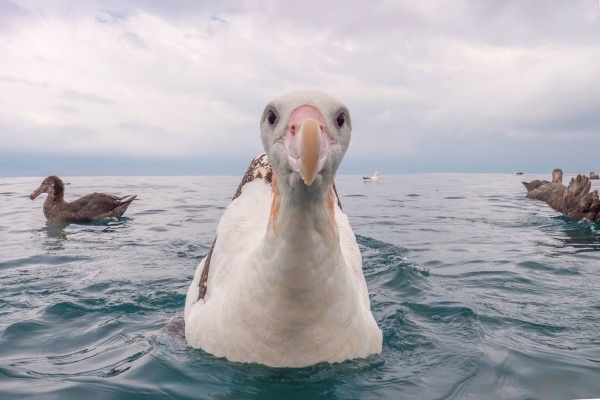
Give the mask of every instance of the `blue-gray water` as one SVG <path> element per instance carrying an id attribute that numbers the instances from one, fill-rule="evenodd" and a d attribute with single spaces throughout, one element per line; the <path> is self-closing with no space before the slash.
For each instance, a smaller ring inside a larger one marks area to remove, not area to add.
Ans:
<path id="1" fill-rule="evenodd" d="M 215 399 L 427 399 L 448 398 L 487 399 L 558 399 L 600 397 L 600 226 L 582 222 L 567 222 L 543 203 L 525 199 L 521 181 L 548 177 L 539 175 L 428 174 L 422 175 L 383 176 L 379 183 L 363 183 L 360 177 L 342 176 L 337 179 L 338 190 L 361 247 L 373 312 L 384 334 L 383 354 L 364 360 L 292 370 L 232 363 L 187 347 L 184 338 L 164 326 L 182 313 L 186 291 L 199 261 L 208 252 L 220 216 L 238 185 L 239 177 L 68 177 L 67 200 L 96 190 L 122 195 L 139 194 L 123 221 L 102 225 L 47 226 L 42 211 L 43 196 L 32 202 L 28 197 L 43 178 L 0 178 L 0 398 L 113 399 L 136 398 Z"/>

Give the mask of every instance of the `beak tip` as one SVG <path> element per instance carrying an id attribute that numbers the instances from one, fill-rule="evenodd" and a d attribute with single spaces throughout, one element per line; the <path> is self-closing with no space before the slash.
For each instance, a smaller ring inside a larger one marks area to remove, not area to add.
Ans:
<path id="1" fill-rule="evenodd" d="M 31 200 L 35 200 L 43 191 L 42 186 L 31 193 L 29 197 L 30 197 Z"/>
<path id="2" fill-rule="evenodd" d="M 303 168 L 301 167 L 299 173 L 300 171 L 300 176 L 306 186 L 311 186 L 314 182 L 318 173 L 315 168 L 315 170 L 313 171 L 307 171 L 308 168 Z"/>

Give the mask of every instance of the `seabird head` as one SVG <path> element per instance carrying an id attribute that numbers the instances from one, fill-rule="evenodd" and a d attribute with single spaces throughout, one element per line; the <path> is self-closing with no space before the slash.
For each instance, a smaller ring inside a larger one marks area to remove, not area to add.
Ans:
<path id="1" fill-rule="evenodd" d="M 30 195 L 30 199 L 33 200 L 41 194 L 44 193 L 48 193 L 54 195 L 60 195 L 64 194 L 64 184 L 61 179 L 56 176 L 49 176 L 43 180 L 40 186 Z"/>
<path id="2" fill-rule="evenodd" d="M 338 100 L 320 91 L 296 91 L 281 96 L 268 103 L 264 110 L 260 121 L 261 139 L 266 153 L 273 167 L 277 179 L 295 187 L 301 186 L 307 189 L 318 188 L 332 183 L 336 172 L 348 147 L 351 136 L 351 123 L 350 114 L 346 106 Z"/>
<path id="3" fill-rule="evenodd" d="M 552 183 L 562 183 L 563 173 L 562 169 L 557 168 L 553 170 L 552 175 Z"/>

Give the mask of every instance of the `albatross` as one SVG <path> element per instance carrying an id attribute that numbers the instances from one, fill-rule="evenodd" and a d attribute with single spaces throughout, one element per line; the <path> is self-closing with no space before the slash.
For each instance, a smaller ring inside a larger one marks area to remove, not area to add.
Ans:
<path id="1" fill-rule="evenodd" d="M 348 219 L 342 210 L 334 182 L 335 175 L 351 140 L 351 118 L 347 107 L 337 99 L 318 91 L 297 91 L 276 98 L 266 105 L 260 120 L 260 136 L 265 153 L 253 159 L 230 203 L 219 220 L 215 239 L 207 255 L 199 264 L 187 293 L 184 312 L 185 334 L 188 345 L 234 362 L 255 363 L 273 367 L 303 367 L 322 362 L 335 363 L 380 353 L 382 349 L 382 334 L 371 312 L 368 290 L 362 270 L 361 254 Z"/>
<path id="2" fill-rule="evenodd" d="M 32 201 L 42 193 L 48 193 L 43 205 L 43 211 L 46 218 L 49 222 L 70 223 L 86 223 L 94 221 L 109 220 L 117 219 L 123 215 L 131 203 L 138 195 L 129 195 L 121 197 L 102 193 L 91 193 L 71 202 L 64 201 L 64 183 L 58 176 L 50 176 L 45 178 L 39 187 L 29 196 Z"/>

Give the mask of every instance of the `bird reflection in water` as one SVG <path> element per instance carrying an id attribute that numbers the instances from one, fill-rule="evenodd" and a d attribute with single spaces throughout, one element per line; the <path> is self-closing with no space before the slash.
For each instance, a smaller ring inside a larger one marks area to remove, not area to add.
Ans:
<path id="1" fill-rule="evenodd" d="M 124 225 L 131 219 L 122 217 L 117 221 L 97 221 L 92 223 L 82 224 L 76 224 L 52 222 L 48 222 L 40 229 L 48 238 L 44 244 L 48 251 L 64 250 L 64 241 L 68 239 L 71 235 L 79 233 L 98 234 L 113 233 L 117 231 L 119 227 Z M 73 229 L 67 229 L 67 227 L 71 227 Z"/>
<path id="2" fill-rule="evenodd" d="M 60 223 L 46 222 L 46 226 L 42 227 L 41 231 L 45 232 L 49 238 L 58 238 L 66 240 L 67 236 L 65 229 L 69 224 L 67 223 Z"/>
<path id="3" fill-rule="evenodd" d="M 46 235 L 47 239 L 43 241 L 44 248 L 48 251 L 60 251 L 64 250 L 64 241 L 68 239 L 68 234 L 66 231 L 66 227 L 70 224 L 64 223 L 60 223 L 46 222 L 45 226 L 42 227 L 39 231 Z"/>

